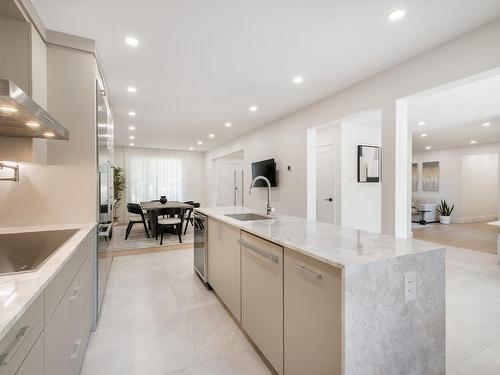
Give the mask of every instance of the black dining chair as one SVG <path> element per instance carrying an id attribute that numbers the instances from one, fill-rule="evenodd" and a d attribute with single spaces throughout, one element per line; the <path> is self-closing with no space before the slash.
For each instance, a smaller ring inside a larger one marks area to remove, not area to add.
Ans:
<path id="1" fill-rule="evenodd" d="M 187 201 L 183 203 L 189 204 L 193 207 L 189 209 L 186 209 L 184 216 L 184 218 L 186 221 L 186 223 L 184 231 L 184 235 L 186 234 L 189 223 L 191 223 L 192 226 L 194 226 L 194 216 L 193 214 L 194 208 L 198 208 L 200 207 L 200 203 L 192 201 Z"/>
<path id="2" fill-rule="evenodd" d="M 170 227 L 174 227 L 180 243 L 182 243 L 182 234 L 184 209 L 180 208 L 167 208 L 162 209 L 162 213 L 164 213 L 164 217 L 158 219 L 157 238 L 159 233 L 161 237 L 160 240 L 160 245 L 164 244 L 163 243 L 163 239 L 164 235 L 166 229 Z"/>
<path id="3" fill-rule="evenodd" d="M 126 232 L 125 240 L 127 240 L 134 224 L 139 223 L 143 223 L 146 234 L 148 238 L 150 237 L 146 223 L 149 217 L 147 213 L 145 214 L 142 209 L 140 205 L 135 203 L 127 203 L 127 211 L 131 214 L 130 217 Z"/>

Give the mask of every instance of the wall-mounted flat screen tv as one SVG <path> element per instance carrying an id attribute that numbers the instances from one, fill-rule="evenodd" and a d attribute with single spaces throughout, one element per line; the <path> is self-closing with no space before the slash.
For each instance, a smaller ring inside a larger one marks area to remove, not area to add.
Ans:
<path id="1" fill-rule="evenodd" d="M 258 176 L 264 176 L 269 180 L 272 187 L 277 187 L 276 168 L 276 164 L 274 159 L 269 159 L 252 163 L 252 179 Z M 265 187 L 268 185 L 262 180 L 258 180 L 254 186 L 257 187 Z"/>

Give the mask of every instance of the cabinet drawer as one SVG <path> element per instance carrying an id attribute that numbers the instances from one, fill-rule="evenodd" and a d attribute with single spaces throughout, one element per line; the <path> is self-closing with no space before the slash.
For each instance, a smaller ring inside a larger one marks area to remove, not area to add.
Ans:
<path id="1" fill-rule="evenodd" d="M 79 375 L 83 363 L 88 342 L 90 334 L 91 322 L 91 313 L 90 315 L 91 300 L 88 299 L 78 321 L 71 345 L 71 351 L 66 361 L 66 370 L 62 373 L 65 375 Z"/>
<path id="2" fill-rule="evenodd" d="M 43 333 L 38 338 L 24 361 L 19 369 L 16 373 L 16 375 L 44 375 L 43 370 Z"/>
<path id="3" fill-rule="evenodd" d="M 90 234 L 78 245 L 78 247 L 71 257 L 47 287 L 45 290 L 45 324 L 49 321 L 62 298 L 81 266 L 86 257 L 90 254 Z"/>
<path id="4" fill-rule="evenodd" d="M 241 292 L 242 326 L 279 375 L 283 373 L 283 248 L 279 246 L 244 232 L 241 232 Z"/>
<path id="5" fill-rule="evenodd" d="M 10 375 L 15 374 L 18 369 L 30 350 L 43 329 L 44 322 L 43 313 L 43 292 L 31 305 L 28 309 L 7 334 L 0 343 L 0 375 Z"/>
<path id="6" fill-rule="evenodd" d="M 77 328 L 78 320 L 89 300 L 91 284 L 91 275 L 90 270 L 91 260 L 88 256 L 79 271 L 57 307 L 45 330 L 45 374 L 57 375 L 62 374 L 66 364 L 67 358 L 70 357 L 73 350 L 73 344 L 74 333 Z M 90 320 L 90 311 L 88 313 Z"/>
<path id="7" fill-rule="evenodd" d="M 342 329 L 341 325 L 342 313 L 342 278 L 341 270 L 291 250 L 285 248 L 284 263 L 284 363 L 286 375 L 299 375 L 307 373 L 322 375 L 341 375 L 341 345 Z"/>

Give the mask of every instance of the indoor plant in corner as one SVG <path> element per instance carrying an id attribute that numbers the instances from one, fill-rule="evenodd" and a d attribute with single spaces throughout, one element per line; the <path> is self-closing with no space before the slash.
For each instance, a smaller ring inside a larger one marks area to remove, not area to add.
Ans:
<path id="1" fill-rule="evenodd" d="M 440 204 L 436 207 L 437 212 L 440 214 L 440 223 L 443 224 L 450 224 L 450 217 L 452 212 L 454 208 L 454 204 L 450 207 L 445 200 L 441 200 Z"/>
<path id="2" fill-rule="evenodd" d="M 123 192 L 125 188 L 125 177 L 123 168 L 115 167 L 113 169 L 113 179 L 114 201 L 114 222 L 118 221 L 118 212 L 117 214 L 118 209 L 121 205 Z"/>

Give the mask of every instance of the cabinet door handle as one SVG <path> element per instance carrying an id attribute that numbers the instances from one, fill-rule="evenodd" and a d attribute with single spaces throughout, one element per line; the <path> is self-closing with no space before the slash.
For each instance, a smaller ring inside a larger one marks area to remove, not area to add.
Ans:
<path id="1" fill-rule="evenodd" d="M 261 249 L 246 241 L 240 239 L 239 242 L 242 246 L 244 246 L 263 257 L 264 257 L 276 263 L 278 263 L 279 259 L 279 256 Z"/>
<path id="2" fill-rule="evenodd" d="M 74 346 L 73 351 L 69 359 L 71 360 L 75 359 L 78 355 L 79 350 L 81 346 L 81 339 L 78 339 L 74 344 Z"/>
<path id="3" fill-rule="evenodd" d="M 301 271 L 311 276 L 318 278 L 322 278 L 322 274 L 316 272 L 305 267 L 306 266 L 298 265 L 297 268 Z"/>
<path id="4" fill-rule="evenodd" d="M 14 340 L 8 347 L 8 351 L 0 355 L 0 366 L 7 365 L 9 361 L 10 361 L 24 341 L 27 338 L 33 327 L 23 326 L 25 327 L 20 328 L 16 335 Z"/>
<path id="5" fill-rule="evenodd" d="M 77 286 L 79 287 L 76 287 L 73 291 L 72 295 L 70 296 L 69 301 L 72 302 L 78 298 L 78 295 L 81 289 L 81 286 Z"/>

